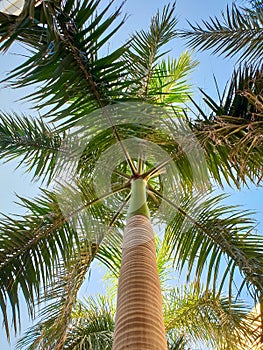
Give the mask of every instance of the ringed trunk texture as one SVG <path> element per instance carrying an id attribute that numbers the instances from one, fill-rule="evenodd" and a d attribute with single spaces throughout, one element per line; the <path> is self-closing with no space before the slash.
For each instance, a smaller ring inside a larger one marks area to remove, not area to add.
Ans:
<path id="1" fill-rule="evenodd" d="M 137 209 L 135 215 L 131 214 L 128 219 L 124 233 L 122 255 L 122 265 L 120 273 L 118 291 L 113 350 L 167 350 L 167 344 L 162 312 L 162 300 L 160 284 L 157 268 L 156 259 L 156 253 L 154 241 L 154 233 L 149 219 L 145 214 L 145 206 L 143 206 L 143 214 L 139 214 Z M 131 209 L 130 212 L 135 212 Z"/>

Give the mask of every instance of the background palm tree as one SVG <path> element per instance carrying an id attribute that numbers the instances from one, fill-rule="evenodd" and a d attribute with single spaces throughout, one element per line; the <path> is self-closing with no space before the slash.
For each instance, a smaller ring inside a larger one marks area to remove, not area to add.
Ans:
<path id="1" fill-rule="evenodd" d="M 9 327 L 6 309 L 9 301 L 16 328 L 19 323 L 20 290 L 27 303 L 29 312 L 33 316 L 37 302 L 48 302 L 45 315 L 51 314 L 49 324 L 44 325 L 50 330 L 48 339 L 44 337 L 45 329 L 39 336 L 44 342 L 46 348 L 58 349 L 63 347 L 68 332 L 77 293 L 95 256 L 110 265 L 109 253 L 113 256 L 124 225 L 122 210 L 128 199 L 126 182 L 131 178 L 132 162 L 138 169 L 143 168 L 143 177 L 157 176 L 149 190 L 152 200 L 148 202 L 152 217 L 157 219 L 159 203 L 158 198 L 175 210 L 167 228 L 167 254 L 174 258 L 174 264 L 180 271 L 188 263 L 188 276 L 200 280 L 204 273 L 207 277 L 207 289 L 212 286 L 216 293 L 216 281 L 220 281 L 221 290 L 224 286 L 224 281 L 229 278 L 229 293 L 231 297 L 235 270 L 240 270 L 244 278 L 239 290 L 246 285 L 251 293 L 259 293 L 262 289 L 262 237 L 251 233 L 254 223 L 243 213 L 233 212 L 233 208 L 220 205 L 220 199 L 205 198 L 200 208 L 200 197 L 196 196 L 196 201 L 192 200 L 194 188 L 191 165 L 174 136 L 183 131 L 171 118 L 155 119 L 148 125 L 132 124 L 128 118 L 118 127 L 109 119 L 108 129 L 96 129 L 96 123 L 92 124 L 92 112 L 117 102 L 144 101 L 160 106 L 176 104 L 169 111 L 180 120 L 180 110 L 176 103 L 185 100 L 189 90 L 185 81 L 185 75 L 193 64 L 187 53 L 178 60 L 161 61 L 164 46 L 175 37 L 174 6 L 167 6 L 153 18 L 149 30 L 136 33 L 130 43 L 102 56 L 99 53 L 113 34 L 120 28 L 123 22 L 113 25 L 120 14 L 120 8 L 107 16 L 109 6 L 94 15 L 100 3 L 93 1 L 77 2 L 52 2 L 35 4 L 27 2 L 19 17 L 2 14 L 0 20 L 0 31 L 3 50 L 7 50 L 16 39 L 29 46 L 31 51 L 28 59 L 9 76 L 15 87 L 40 83 L 32 96 L 38 108 L 50 106 L 46 122 L 41 119 L 1 115 L 1 154 L 7 158 L 23 157 L 22 161 L 32 173 L 34 179 L 40 178 L 48 185 L 53 179 L 57 153 L 61 150 L 69 128 L 79 121 L 89 118 L 89 141 L 80 160 L 74 189 L 66 186 L 64 193 L 69 193 L 77 189 L 83 198 L 87 214 L 96 220 L 88 221 L 83 213 L 77 217 L 82 230 L 77 229 L 62 211 L 58 200 L 60 193 L 43 190 L 42 196 L 33 200 L 21 198 L 21 202 L 28 212 L 24 217 L 4 217 L 1 223 L 1 304 L 7 332 Z M 114 169 L 113 178 L 117 184 L 107 196 L 117 194 L 123 203 L 115 213 L 96 194 L 93 178 L 96 162 L 105 150 L 118 140 L 120 143 L 131 135 L 154 143 L 165 150 L 170 157 L 168 163 L 175 163 L 180 176 L 173 173 L 168 179 L 173 186 L 180 181 L 180 203 L 162 194 L 163 183 L 159 173 L 166 164 L 151 158 L 145 162 L 135 159 L 129 160 L 127 149 L 123 148 L 127 162 L 121 163 Z M 212 153 L 206 152 L 210 172 L 219 183 L 221 173 L 227 178 L 234 178 L 227 159 L 210 158 L 220 149 L 222 154 L 225 149 L 219 147 Z M 219 275 L 219 264 L 226 256 L 229 263 Z M 243 177 L 249 177 L 251 169 L 245 167 Z M 110 228 L 105 235 L 105 228 L 93 222 L 106 224 Z M 130 104 L 123 109 L 131 116 Z M 204 135 L 195 127 L 196 136 Z M 151 117 L 151 108 L 144 106 Z M 178 94 L 175 82 L 179 84 L 180 89 Z M 118 230 L 112 234 L 112 225 Z M 78 211 L 72 211 L 72 218 Z M 166 116 L 167 110 L 160 113 Z M 92 235 L 84 234 L 92 231 Z"/>
<path id="2" fill-rule="evenodd" d="M 173 272 L 172 261 L 167 255 L 166 243 L 156 236 L 157 258 L 157 264 L 161 282 L 164 300 L 163 313 L 168 339 L 168 350 L 183 350 L 197 347 L 199 342 L 209 347 L 220 349 L 245 349 L 242 338 L 246 340 L 256 338 L 255 329 L 251 332 L 254 319 L 245 304 L 232 300 L 229 304 L 229 298 L 205 291 L 202 287 L 195 284 L 186 285 L 175 287 L 170 285 L 171 279 L 169 275 Z M 88 348 L 92 347 L 98 349 L 111 349 L 113 340 L 114 320 L 116 309 L 115 299 L 117 294 L 117 288 L 121 257 L 121 244 L 114 246 L 116 254 L 108 258 L 110 263 L 116 266 L 114 270 L 107 270 L 105 280 L 107 291 L 105 296 L 99 295 L 94 298 L 90 297 L 76 303 L 73 310 L 70 325 L 64 341 L 65 348 L 70 349 Z M 50 328 L 50 320 L 44 312 L 42 321 L 29 329 L 17 345 L 18 349 L 30 348 L 35 349 L 51 346 L 45 341 L 50 338 L 49 331 L 53 336 L 53 332 Z M 107 247 L 110 255 L 111 250 Z"/>

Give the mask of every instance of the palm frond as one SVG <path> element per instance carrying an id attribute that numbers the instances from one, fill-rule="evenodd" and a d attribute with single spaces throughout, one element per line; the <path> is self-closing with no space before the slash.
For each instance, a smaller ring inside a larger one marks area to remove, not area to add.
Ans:
<path id="1" fill-rule="evenodd" d="M 166 232 L 167 245 L 171 248 L 171 254 L 174 258 L 175 266 L 182 272 L 184 272 L 183 267 L 187 266 L 187 280 L 194 275 L 196 280 L 200 281 L 201 277 L 206 279 L 207 287 L 215 291 L 222 290 L 228 281 L 229 298 L 235 293 L 239 295 L 245 284 L 252 296 L 257 300 L 259 291 L 262 290 L 263 281 L 262 276 L 263 272 L 262 267 L 262 251 L 263 243 L 262 236 L 253 232 L 255 229 L 255 223 L 251 218 L 251 213 L 237 210 L 235 206 L 227 206 L 221 203 L 222 196 L 205 199 L 197 195 L 195 199 L 186 197 L 184 202 L 181 203 L 180 208 L 176 207 L 178 211 L 174 218 L 168 226 Z M 237 282 L 238 272 L 242 275 L 242 279 Z"/>
<path id="2" fill-rule="evenodd" d="M 70 187 L 66 184 L 64 193 L 56 193 L 56 197 L 69 226 L 76 231 L 77 241 L 74 245 L 74 250 L 68 260 L 62 259 L 58 261 L 56 271 L 53 271 L 51 283 L 47 285 L 44 294 L 41 294 L 40 302 L 42 307 L 39 317 L 41 317 L 40 321 L 30 329 L 28 331 L 18 344 L 19 349 L 28 346 L 32 350 L 41 348 L 58 350 L 63 349 L 68 335 L 72 329 L 72 311 L 76 303 L 77 294 L 85 278 L 91 263 L 95 256 L 104 262 L 107 261 L 103 252 L 109 252 L 109 242 L 116 244 L 116 230 L 112 231 L 109 224 L 111 211 L 104 207 L 100 202 L 101 198 L 95 198 L 96 194 L 87 181 L 82 183 L 78 182 L 78 190 L 82 197 L 84 202 L 79 207 L 79 197 L 74 203 L 74 195 L 76 195 L 76 188 Z M 64 203 L 70 198 L 69 203 L 71 210 L 67 212 L 64 206 L 68 205 Z M 118 245 L 113 248 L 117 251 Z M 64 249 L 61 245 L 60 249 Z"/>
<path id="3" fill-rule="evenodd" d="M 24 7 L 24 11 L 21 12 L 19 16 L 13 15 L 9 15 L 4 13 L 0 13 L 0 44 L 1 42 L 0 50 L 5 52 L 9 49 L 12 44 L 16 41 L 30 46 L 39 48 L 40 49 L 45 37 L 44 32 L 44 23 L 39 21 L 41 16 L 43 19 L 43 5 L 35 7 L 35 2 L 25 1 Z"/>
<path id="4" fill-rule="evenodd" d="M 191 350 L 187 341 L 185 338 L 185 336 L 181 336 L 179 337 L 174 334 L 168 334 L 168 350 Z"/>
<path id="5" fill-rule="evenodd" d="M 262 0 L 248 0 L 248 1 L 253 9 L 262 9 L 263 5 Z"/>
<path id="6" fill-rule="evenodd" d="M 122 235 L 119 230 L 115 230 L 111 232 L 113 233 L 108 233 L 104 239 L 102 244 L 100 246 L 96 258 L 102 263 L 106 266 L 109 272 L 105 276 L 106 279 L 111 279 L 112 281 L 113 288 L 110 288 L 116 293 L 117 290 L 115 289 L 116 285 L 116 279 L 118 278 L 121 265 L 121 261 L 122 249 L 121 251 L 122 243 Z"/>
<path id="7" fill-rule="evenodd" d="M 126 74 L 126 63 L 122 57 L 127 47 L 123 46 L 106 55 L 103 48 L 111 37 L 121 26 L 124 20 L 122 20 L 112 28 L 120 14 L 121 7 L 117 8 L 112 14 L 107 15 L 112 2 L 104 9 L 95 14 L 99 7 L 101 1 L 88 0 L 84 1 L 68 1 L 62 4 L 55 2 L 41 3 L 41 16 L 36 20 L 42 28 L 43 35 L 36 40 L 35 46 L 31 49 L 32 53 L 28 59 L 18 67 L 14 71 L 7 79 L 16 79 L 11 86 L 18 87 L 38 83 L 36 91 L 27 97 L 39 102 L 38 108 L 50 106 L 49 118 L 53 114 L 57 122 L 65 118 L 70 125 L 77 119 L 87 115 L 91 111 L 110 103 L 112 99 L 121 98 L 126 87 L 130 84 L 129 80 L 123 79 Z M 38 43 L 39 39 L 41 43 L 40 48 Z M 104 55 L 98 53 L 103 51 Z"/>
<path id="8" fill-rule="evenodd" d="M 149 96 L 156 102 L 162 104 L 168 105 L 172 105 L 178 108 L 180 104 L 184 103 L 189 99 L 189 95 L 191 95 L 191 85 L 188 83 L 187 78 L 194 68 L 197 66 L 198 62 L 191 59 L 191 56 L 187 50 L 184 53 L 180 55 L 178 59 L 171 59 L 169 56 L 167 60 L 162 60 L 155 68 L 152 74 L 149 85 Z"/>
<path id="9" fill-rule="evenodd" d="M 89 347 L 100 350 L 112 350 L 112 344 L 114 325 L 114 308 L 110 302 L 104 297 L 99 297 L 95 298 L 90 298 L 86 299 L 75 308 L 75 318 L 73 314 L 72 328 L 68 334 L 65 344 L 67 349 L 74 350 L 80 346 L 89 348 Z"/>
<path id="10" fill-rule="evenodd" d="M 76 202 L 71 201 L 76 197 L 76 187 L 71 195 L 69 187 L 64 193 L 44 191 L 42 196 L 33 200 L 21 198 L 22 204 L 27 212 L 23 216 L 16 218 L 5 216 L 0 223 L 0 239 L 1 243 L 0 260 L 0 272 L 1 282 L 0 289 L 1 297 L 0 301 L 7 332 L 8 328 L 7 306 L 10 305 L 12 311 L 13 321 L 16 330 L 19 323 L 20 311 L 19 307 L 21 296 L 26 300 L 30 317 L 34 317 L 34 307 L 40 301 L 42 293 L 46 293 L 48 286 L 53 283 L 62 261 L 64 265 L 69 266 L 74 256 L 82 249 L 83 234 L 86 238 L 85 247 L 87 247 L 87 242 L 95 243 L 99 245 L 108 229 L 107 223 L 111 220 L 110 211 L 102 205 L 97 197 L 93 187 L 83 183 L 79 185 L 77 194 L 81 195 L 84 201 L 79 202 L 79 197 Z M 70 210 L 65 209 L 66 199 L 69 201 L 70 196 Z"/>
<path id="11" fill-rule="evenodd" d="M 263 109 L 262 100 L 261 102 L 263 91 L 263 67 L 254 67 L 246 64 L 235 69 L 230 80 L 226 85 L 222 93 L 218 95 L 219 100 L 218 104 L 201 89 L 204 99 L 204 101 L 210 108 L 213 114 L 210 119 L 214 118 L 214 122 L 216 121 L 216 117 L 224 116 L 228 116 L 239 119 L 243 119 L 243 121 L 252 122 L 262 118 Z M 254 99 L 250 99 L 249 96 L 254 96 Z M 257 97 L 259 99 L 256 101 L 255 101 Z"/>
<path id="12" fill-rule="evenodd" d="M 210 21 L 202 21 L 203 25 L 195 24 L 197 25 L 190 24 L 191 29 L 182 31 L 180 35 L 187 40 L 188 45 L 192 48 L 197 48 L 200 50 L 212 49 L 212 54 L 224 54 L 226 57 L 231 56 L 238 55 L 240 61 L 245 61 L 252 64 L 260 64 L 263 48 L 262 40 L 263 34 L 263 11 L 261 7 L 254 11 L 247 9 L 240 9 L 234 4 L 231 8 L 227 7 L 226 12 L 222 11 L 221 18 L 215 17 L 210 19 Z"/>
<path id="13" fill-rule="evenodd" d="M 55 196 L 47 192 L 33 202 L 27 199 L 21 198 L 22 204 L 28 212 L 19 218 L 4 216 L 0 223 L 1 240 L 0 263 L 0 269 L 1 283 L 0 287 L 1 299 L 1 308 L 4 316 L 6 329 L 8 333 L 7 305 L 9 305 L 12 311 L 13 323 L 16 331 L 20 320 L 20 300 L 22 295 L 26 301 L 28 308 L 29 316 L 34 317 L 34 304 L 39 300 L 42 288 L 45 288 L 52 279 L 52 275 L 56 268 L 58 262 L 62 257 L 66 262 L 72 254 L 72 248 L 78 240 L 76 233 L 65 221 L 57 202 Z"/>
<path id="14" fill-rule="evenodd" d="M 158 62 L 162 56 L 168 52 L 166 51 L 160 51 L 167 43 L 176 36 L 175 28 L 177 21 L 174 14 L 175 6 L 175 2 L 171 6 L 169 5 L 165 6 L 162 11 L 158 11 L 156 15 L 152 18 L 150 27 L 148 31 L 143 30 L 139 32 L 135 32 L 131 38 L 129 50 L 127 57 L 129 63 L 128 68 L 130 75 L 130 79 L 135 81 L 134 87 L 136 95 L 142 98 L 148 98 L 150 83 L 153 73 L 157 66 Z"/>
<path id="15" fill-rule="evenodd" d="M 2 113 L 0 116 L 0 156 L 3 160 L 7 161 L 15 159 L 19 160 L 17 167 L 22 166 L 26 166 L 26 171 L 32 173 L 33 179 L 37 180 L 42 179 L 42 181 L 47 180 L 48 184 L 52 177 L 55 167 L 56 158 L 64 136 L 63 134 L 59 134 L 51 128 L 48 124 L 43 122 L 42 119 L 30 118 L 23 116 L 19 116 L 16 114 L 10 114 Z"/>
<path id="16" fill-rule="evenodd" d="M 230 302 L 228 298 L 221 295 L 205 291 L 199 286 L 195 284 L 191 284 L 188 286 L 176 287 L 164 296 L 164 316 L 168 338 L 175 335 L 178 337 L 183 336 L 189 346 L 193 348 L 196 343 L 206 344 L 206 346 L 219 349 L 238 349 L 242 348 L 244 342 L 258 337 L 260 332 L 255 332 L 253 325 L 254 320 L 250 313 L 250 308 L 242 302 L 234 300 Z"/>
<path id="17" fill-rule="evenodd" d="M 50 328 L 48 321 L 43 321 L 42 324 L 32 327 L 18 343 L 17 345 L 17 349 L 35 350 L 40 348 L 44 348 L 48 350 L 61 350 L 65 348 L 71 350 L 84 349 L 89 349 L 108 350 L 112 349 L 112 342 L 114 326 L 114 309 L 110 302 L 105 297 L 99 296 L 95 298 L 90 297 L 76 303 L 72 311 L 70 324 L 68 324 L 67 331 L 63 340 L 63 344 L 51 344 L 47 331 L 46 337 L 41 340 L 42 342 L 38 342 L 38 338 L 41 331 L 45 331 Z M 51 322 L 56 322 L 55 318 Z"/>
<path id="18" fill-rule="evenodd" d="M 59 266 L 57 274 L 53 277 L 54 281 L 48 288 L 47 292 L 42 296 L 41 301 L 42 308 L 39 316 L 40 320 L 35 325 L 30 328 L 18 342 L 16 348 L 21 349 L 25 348 L 30 350 L 42 348 L 56 350 L 63 349 L 68 333 L 73 330 L 71 326 L 73 309 L 76 308 L 77 298 L 77 294 L 86 276 L 86 274 L 101 242 L 91 242 L 87 236 L 80 237 L 80 249 L 65 265 L 62 261 Z"/>

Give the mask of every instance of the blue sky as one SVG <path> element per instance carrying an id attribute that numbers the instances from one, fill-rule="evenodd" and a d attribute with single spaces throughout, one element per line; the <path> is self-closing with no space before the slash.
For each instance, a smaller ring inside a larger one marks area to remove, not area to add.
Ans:
<path id="1" fill-rule="evenodd" d="M 38 191 L 38 185 L 31 182 L 30 174 L 25 174 L 21 168 L 15 171 L 16 163 L 12 162 L 5 164 L 0 163 L 0 212 L 7 213 L 13 213 L 17 212 L 17 208 L 12 201 L 16 200 L 15 193 L 24 196 L 34 196 Z M 195 53 L 194 57 L 198 59 L 200 63 L 191 77 L 192 85 L 201 87 L 210 92 L 214 90 L 213 73 L 216 77 L 220 86 L 223 86 L 231 74 L 233 65 L 231 60 L 224 60 L 223 58 L 211 56 L 207 53 Z M 128 38 L 128 34 L 146 27 L 149 23 L 151 16 L 156 13 L 157 8 L 162 8 L 169 1 L 159 0 L 128 0 L 124 6 L 124 12 L 128 12 L 129 16 L 126 23 L 118 37 L 109 44 L 113 46 L 119 41 L 123 42 Z M 208 19 L 209 16 L 219 15 L 221 10 L 225 9 L 227 4 L 231 4 L 231 1 L 219 0 L 215 1 L 201 0 L 197 1 L 191 0 L 177 0 L 176 12 L 179 19 L 178 28 L 183 28 L 187 27 L 186 18 L 192 22 L 200 22 L 200 19 Z M 229 190 L 233 196 L 229 202 L 242 205 L 247 209 L 255 210 L 259 213 L 255 216 L 259 222 L 259 228 L 263 233 L 262 207 L 263 209 L 263 193 L 262 189 L 250 188 L 252 189 L 245 189 L 240 192 Z M 30 114 L 35 115 L 35 112 L 30 111 L 30 103 L 14 102 L 27 92 L 7 89 L 2 85 L 0 88 L 0 108 L 5 111 Z M 16 46 L 11 49 L 9 54 L 0 56 L 0 79 L 4 78 L 7 71 L 13 68 L 20 62 L 21 57 L 16 54 L 22 49 Z M 171 46 L 171 55 L 176 57 L 185 49 L 182 41 L 178 39 Z M 14 345 L 8 346 L 3 332 L 0 332 L 0 339 L 1 349 L 5 350 L 14 349 Z"/>

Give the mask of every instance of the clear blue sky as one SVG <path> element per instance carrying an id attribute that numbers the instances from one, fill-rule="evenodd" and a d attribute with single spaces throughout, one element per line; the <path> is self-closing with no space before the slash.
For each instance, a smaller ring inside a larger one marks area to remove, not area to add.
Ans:
<path id="1" fill-rule="evenodd" d="M 32 196 L 36 194 L 38 185 L 30 182 L 30 174 L 24 174 L 23 169 L 14 170 L 16 166 L 15 161 L 7 164 L 0 164 L 0 212 L 9 213 L 13 213 L 17 212 L 16 206 L 12 203 L 15 199 L 15 193 L 24 196 Z M 220 58 L 211 56 L 207 53 L 196 53 L 195 56 L 201 62 L 192 76 L 192 83 L 197 86 L 202 87 L 210 92 L 214 90 L 213 73 L 217 78 L 219 85 L 223 86 L 230 75 L 232 71 L 232 61 Z M 124 41 L 128 38 L 128 34 L 146 27 L 149 23 L 151 16 L 156 13 L 157 8 L 162 8 L 169 1 L 161 0 L 127 0 L 123 10 L 129 14 L 127 22 L 116 40 L 116 45 L 118 41 Z M 193 22 L 200 22 L 200 19 L 206 19 L 210 16 L 218 15 L 231 1 L 221 0 L 212 1 L 204 0 L 195 1 L 193 0 L 177 0 L 177 10 L 176 10 L 179 21 L 178 28 L 183 28 L 187 27 L 186 18 Z M 234 190 L 232 203 L 244 205 L 244 207 L 258 211 L 257 219 L 260 223 L 261 232 L 263 232 L 262 220 L 263 196 L 262 189 L 248 189 L 238 193 Z M 6 89 L 0 85 L 0 110 L 20 112 L 35 114 L 29 111 L 30 104 L 15 102 L 18 98 L 24 95 L 24 91 L 17 91 Z M 4 78 L 6 72 L 18 64 L 21 58 L 15 54 L 21 50 L 17 47 L 13 47 L 8 55 L 0 56 L 0 79 Z M 184 50 L 183 42 L 178 40 L 172 44 L 172 55 L 176 57 Z M 0 338 L 1 350 L 13 350 L 15 345 L 8 346 L 3 332 L 0 332 Z M 110 45 L 114 47 L 115 43 L 113 40 Z"/>

